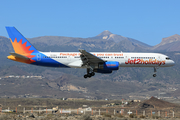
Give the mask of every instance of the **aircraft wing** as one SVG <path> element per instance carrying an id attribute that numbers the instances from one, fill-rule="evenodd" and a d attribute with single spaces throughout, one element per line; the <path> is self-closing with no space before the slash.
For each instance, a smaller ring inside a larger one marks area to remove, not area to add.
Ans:
<path id="1" fill-rule="evenodd" d="M 79 50 L 87 59 L 89 63 L 93 63 L 96 64 L 102 62 L 100 63 L 104 62 L 105 62 L 105 61 L 98 57 L 82 49 L 79 49 Z"/>
<path id="2" fill-rule="evenodd" d="M 9 53 L 12 55 L 18 58 L 26 60 L 27 60 L 31 59 L 27 57 L 20 54 L 14 53 Z"/>

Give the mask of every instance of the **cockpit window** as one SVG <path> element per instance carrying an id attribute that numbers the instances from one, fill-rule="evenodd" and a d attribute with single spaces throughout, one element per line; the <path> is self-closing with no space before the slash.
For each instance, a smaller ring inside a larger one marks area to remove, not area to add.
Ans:
<path id="1" fill-rule="evenodd" d="M 170 58 L 168 57 L 166 57 L 166 60 L 170 60 Z"/>

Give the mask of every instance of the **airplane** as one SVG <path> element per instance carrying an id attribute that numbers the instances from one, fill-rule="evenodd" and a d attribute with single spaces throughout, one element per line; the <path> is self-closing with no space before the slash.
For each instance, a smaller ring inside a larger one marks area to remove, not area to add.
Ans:
<path id="1" fill-rule="evenodd" d="M 153 77 L 156 77 L 156 73 L 158 68 L 161 67 L 169 67 L 174 66 L 175 62 L 172 60 L 167 56 L 163 54 L 157 53 L 138 53 L 116 52 L 87 52 L 87 51 L 83 49 L 79 49 L 79 52 L 42 52 L 37 50 L 15 27 L 6 27 L 9 37 L 15 52 L 11 52 L 9 56 L 6 57 L 9 59 L 15 61 L 34 65 L 50 67 L 69 68 L 83 68 L 87 69 L 87 74 L 84 75 L 84 78 L 89 78 L 95 75 L 95 71 L 97 73 L 107 74 L 117 70 L 121 67 L 153 67 L 154 69 Z"/>

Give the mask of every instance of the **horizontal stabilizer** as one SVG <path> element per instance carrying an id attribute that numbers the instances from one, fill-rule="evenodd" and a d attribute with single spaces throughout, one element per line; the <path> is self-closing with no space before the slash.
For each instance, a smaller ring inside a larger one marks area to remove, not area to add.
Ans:
<path id="1" fill-rule="evenodd" d="M 9 53 L 12 55 L 21 59 L 28 60 L 29 60 L 31 59 L 27 57 L 16 53 Z"/>

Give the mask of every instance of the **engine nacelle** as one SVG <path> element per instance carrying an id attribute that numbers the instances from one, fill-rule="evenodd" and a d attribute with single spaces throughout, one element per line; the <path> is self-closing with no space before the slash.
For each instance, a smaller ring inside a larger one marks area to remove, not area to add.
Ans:
<path id="1" fill-rule="evenodd" d="M 99 69 L 106 70 L 112 70 L 110 71 L 114 70 L 118 70 L 119 68 L 119 62 L 113 61 L 107 61 L 109 62 L 100 63 L 98 67 Z"/>
<path id="2" fill-rule="evenodd" d="M 98 69 L 94 69 L 94 72 L 106 74 L 110 73 L 108 74 L 112 73 L 112 70 L 106 70 Z"/>

